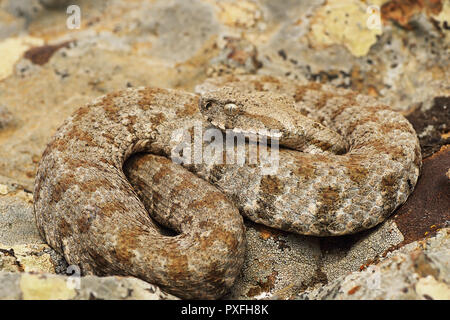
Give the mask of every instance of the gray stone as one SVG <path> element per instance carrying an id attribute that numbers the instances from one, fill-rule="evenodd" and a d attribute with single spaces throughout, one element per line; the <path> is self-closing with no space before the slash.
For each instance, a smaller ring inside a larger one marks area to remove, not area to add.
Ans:
<path id="1" fill-rule="evenodd" d="M 21 298 L 20 281 L 20 274 L 16 273 L 4 272 L 0 272 L 1 285 L 0 286 L 0 300 L 16 300 Z"/>
<path id="2" fill-rule="evenodd" d="M 450 229 L 443 229 L 433 238 L 412 243 L 400 250 L 392 253 L 379 263 L 371 266 L 360 272 L 354 272 L 346 276 L 339 277 L 327 285 L 303 292 L 299 295 L 297 299 L 321 299 L 326 300 L 331 299 L 336 300 L 359 299 L 429 299 L 450 300 Z"/>
<path id="3" fill-rule="evenodd" d="M 0 130 L 5 129 L 12 124 L 12 123 L 14 119 L 11 113 L 6 107 L 6 106 L 0 104 Z"/>
<path id="4" fill-rule="evenodd" d="M 375 228 L 359 235 L 350 236 L 338 238 L 327 238 L 321 239 L 322 259 L 322 266 L 321 270 L 325 273 L 329 282 L 341 276 L 354 271 L 359 270 L 362 265 L 369 263 L 381 256 L 390 248 L 400 244 L 403 240 L 403 236 L 391 219 Z"/>
<path id="5" fill-rule="evenodd" d="M 35 223 L 32 202 L 32 195 L 23 191 L 18 191 L 16 195 L 0 195 L 0 243 L 6 245 L 31 244 L 39 244 L 43 243 Z"/>
<path id="6" fill-rule="evenodd" d="M 49 8 L 62 8 L 69 5 L 69 4 L 74 1 L 66 0 L 39 0 L 39 1 L 44 7 Z"/>
<path id="7" fill-rule="evenodd" d="M 0 3 L 0 7 L 4 8 L 8 12 L 12 14 L 17 17 L 23 17 L 29 22 L 34 18 L 42 11 L 42 7 L 38 0 L 7 0 Z"/>
<path id="8" fill-rule="evenodd" d="M 318 238 L 295 235 L 247 222 L 246 227 L 247 249 L 245 262 L 240 276 L 236 281 L 227 298 L 232 299 L 288 298 L 311 285 L 315 282 L 320 281 L 321 274 L 319 268 L 321 255 Z"/>
<path id="9" fill-rule="evenodd" d="M 149 33 L 157 36 L 156 40 L 149 53 L 155 57 L 162 58 L 171 62 L 181 62 L 190 58 L 200 50 L 206 41 L 217 33 L 219 29 L 219 25 L 214 19 L 213 13 L 213 8 L 201 1 L 196 0 L 187 2 L 178 0 L 171 0 L 169 1 L 158 1 L 147 11 L 143 9 L 140 20 L 143 24 L 141 29 L 144 34 Z"/>

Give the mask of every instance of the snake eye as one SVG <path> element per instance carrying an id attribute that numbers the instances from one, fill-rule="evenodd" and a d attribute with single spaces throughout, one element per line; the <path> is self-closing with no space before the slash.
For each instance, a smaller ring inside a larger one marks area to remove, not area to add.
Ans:
<path id="1" fill-rule="evenodd" d="M 225 105 L 224 108 L 225 113 L 229 115 L 234 115 L 236 112 L 238 108 L 236 104 L 232 103 L 229 103 Z"/>

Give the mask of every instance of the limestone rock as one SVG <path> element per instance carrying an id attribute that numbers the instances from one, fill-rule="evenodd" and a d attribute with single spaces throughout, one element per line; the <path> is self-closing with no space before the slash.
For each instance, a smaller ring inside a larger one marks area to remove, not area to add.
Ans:
<path id="1" fill-rule="evenodd" d="M 105 300 L 131 300 L 135 299 L 144 300 L 172 300 L 177 298 L 163 292 L 158 288 L 139 279 L 122 277 L 101 277 L 89 276 L 80 278 L 73 276 L 67 276 L 48 274 L 18 273 L 0 272 L 0 300 L 4 299 L 43 300 L 90 300 L 94 299 Z"/>
<path id="2" fill-rule="evenodd" d="M 435 238 L 413 243 L 402 251 L 392 253 L 383 261 L 360 272 L 354 272 L 336 279 L 327 285 L 313 290 L 306 291 L 299 295 L 297 299 L 331 299 L 335 300 L 356 299 L 429 299 L 450 300 L 450 228 L 440 230 Z"/>

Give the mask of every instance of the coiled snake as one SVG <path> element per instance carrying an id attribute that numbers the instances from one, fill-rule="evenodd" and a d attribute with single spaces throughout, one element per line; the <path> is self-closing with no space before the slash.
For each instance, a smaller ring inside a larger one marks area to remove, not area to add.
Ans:
<path id="1" fill-rule="evenodd" d="M 59 128 L 43 153 L 36 178 L 34 195 L 35 217 L 42 236 L 52 247 L 63 254 L 69 263 L 79 265 L 85 273 L 131 275 L 159 285 L 174 294 L 184 298 L 218 298 L 228 291 L 238 274 L 244 260 L 245 236 L 242 215 L 258 223 L 300 234 L 322 236 L 342 235 L 373 227 L 388 217 L 411 193 L 417 181 L 421 164 L 421 153 L 415 131 L 405 118 L 372 98 L 350 91 L 316 83 L 302 83 L 269 76 L 227 76 L 208 80 L 196 88 L 197 94 L 167 89 L 139 88 L 108 94 L 79 109 Z M 192 128 L 194 123 L 200 123 L 204 130 L 213 126 L 223 129 L 277 129 L 281 134 L 277 174 L 262 174 L 259 165 L 205 164 L 184 164 L 185 168 L 169 160 L 173 146 L 172 133 L 179 128 Z M 144 151 L 151 155 L 132 157 L 123 168 L 124 162 L 131 154 Z M 162 226 L 173 230 L 176 234 L 168 234 Z"/>

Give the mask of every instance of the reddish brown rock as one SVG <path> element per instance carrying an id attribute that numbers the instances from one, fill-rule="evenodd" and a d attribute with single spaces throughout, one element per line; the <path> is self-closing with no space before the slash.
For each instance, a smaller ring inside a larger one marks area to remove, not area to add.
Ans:
<path id="1" fill-rule="evenodd" d="M 421 12 L 424 12 L 429 15 L 436 15 L 440 13 L 442 9 L 443 5 L 443 1 L 439 0 L 392 0 L 383 4 L 381 8 L 381 16 L 384 21 L 393 21 L 399 25 L 407 29 L 412 29 L 413 27 L 410 22 L 413 16 Z"/>
<path id="2" fill-rule="evenodd" d="M 25 58 L 30 60 L 31 61 L 35 64 L 39 65 L 43 65 L 47 63 L 55 52 L 64 47 L 68 47 L 71 41 L 67 41 L 60 44 L 54 45 L 46 45 L 32 48 L 26 51 L 24 55 Z"/>
<path id="3" fill-rule="evenodd" d="M 404 237 L 404 241 L 400 245 L 400 246 L 435 234 L 440 228 L 447 227 L 450 221 L 450 180 L 445 176 L 450 166 L 450 145 L 446 145 L 438 152 L 423 161 L 422 173 L 414 191 L 408 200 L 396 213 L 394 220 Z"/>
<path id="4" fill-rule="evenodd" d="M 422 151 L 423 159 L 431 155 L 440 149 L 442 145 L 450 144 L 450 137 L 448 134 L 450 131 L 450 119 L 449 115 L 450 111 L 450 97 L 446 96 L 442 96 L 440 97 L 435 97 L 431 108 L 425 111 L 418 109 L 414 110 L 413 112 L 406 116 L 413 126 L 418 135 Z"/>

